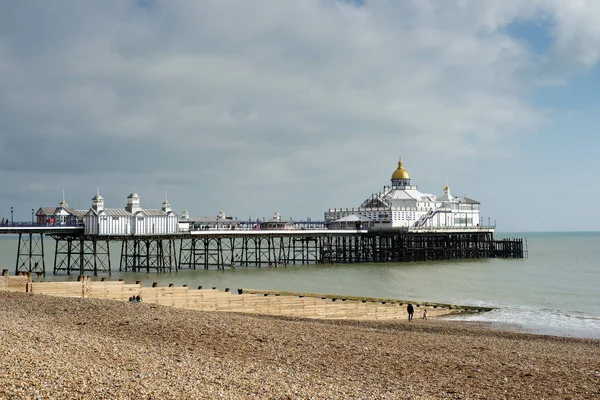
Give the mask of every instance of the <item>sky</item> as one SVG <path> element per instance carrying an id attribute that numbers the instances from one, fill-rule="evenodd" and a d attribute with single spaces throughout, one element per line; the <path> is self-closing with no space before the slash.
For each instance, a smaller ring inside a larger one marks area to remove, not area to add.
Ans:
<path id="1" fill-rule="evenodd" d="M 32 208 L 59 205 L 63 191 L 70 206 L 88 210 L 98 189 L 109 208 L 124 208 L 127 196 L 135 187 L 144 208 L 159 208 L 166 195 L 176 211 L 188 210 L 192 216 L 216 216 L 219 211 L 240 219 L 270 217 L 276 211 L 284 218 L 321 220 L 329 207 L 356 207 L 388 183 L 400 156 L 413 181 L 423 192 L 441 195 L 447 182 L 455 193 L 481 201 L 482 219 L 496 222 L 498 231 L 599 231 L 600 212 L 593 199 L 600 198 L 600 139 L 596 131 L 600 121 L 600 2 L 593 0 L 360 0 L 235 0 L 207 1 L 109 0 L 100 2 L 0 0 L 0 216 L 9 218 L 13 206 L 15 222 L 30 220 Z"/>

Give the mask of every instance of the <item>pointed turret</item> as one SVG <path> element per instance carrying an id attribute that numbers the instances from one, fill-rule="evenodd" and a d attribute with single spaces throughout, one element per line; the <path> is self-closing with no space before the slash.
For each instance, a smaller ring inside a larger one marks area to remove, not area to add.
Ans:
<path id="1" fill-rule="evenodd" d="M 127 204 L 125 208 L 126 211 L 133 213 L 135 213 L 142 210 L 141 206 L 140 205 L 140 200 L 139 196 L 135 191 L 135 187 L 132 187 L 132 192 L 128 195 L 127 200 Z"/>
<path id="2" fill-rule="evenodd" d="M 68 208 L 68 204 L 65 200 L 65 197 L 64 190 L 63 188 L 62 195 L 62 201 L 59 203 L 60 207 L 65 208 L 65 209 Z"/>
<path id="3" fill-rule="evenodd" d="M 98 186 L 96 195 L 92 198 L 92 209 L 96 211 L 100 211 L 104 209 L 104 198 L 100 195 L 99 188 Z"/>
<path id="4" fill-rule="evenodd" d="M 165 189 L 165 199 L 162 203 L 162 210 L 167 213 L 171 211 L 172 211 L 168 198 L 167 192 Z"/>
<path id="5" fill-rule="evenodd" d="M 449 186 L 447 184 L 444 189 L 444 193 L 439 200 L 442 201 L 453 201 L 454 199 L 455 198 L 451 195 L 451 191 Z"/>

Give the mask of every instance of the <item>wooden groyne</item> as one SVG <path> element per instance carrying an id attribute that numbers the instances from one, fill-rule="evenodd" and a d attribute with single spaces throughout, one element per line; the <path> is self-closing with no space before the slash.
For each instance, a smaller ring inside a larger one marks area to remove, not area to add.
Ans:
<path id="1" fill-rule="evenodd" d="M 427 302 L 418 302 L 405 300 L 336 295 L 248 289 L 238 289 L 234 294 L 227 287 L 224 292 L 215 287 L 207 290 L 201 286 L 194 290 L 187 286 L 175 287 L 172 283 L 166 287 L 160 287 L 154 282 L 151 287 L 143 287 L 140 281 L 130 285 L 122 281 L 93 281 L 88 277 L 80 277 L 79 281 L 61 282 L 32 282 L 28 275 L 14 277 L 4 273 L 0 280 L 0 290 L 27 292 L 31 295 L 43 295 L 124 301 L 131 301 L 132 297 L 139 296 L 143 302 L 193 310 L 232 312 L 325 319 L 388 320 L 403 319 L 407 318 L 406 305 L 412 303 L 416 308 L 417 318 L 423 310 L 427 309 L 428 318 L 455 313 L 491 311 L 491 308 Z"/>
<path id="2" fill-rule="evenodd" d="M 26 292 L 28 283 L 31 281 L 30 275 L 26 274 L 22 274 L 15 276 L 9 276 L 8 270 L 4 269 L 0 278 L 0 291 L 21 292 Z"/>
<path id="3" fill-rule="evenodd" d="M 477 312 L 491 311 L 495 308 L 488 307 L 460 305 L 443 303 L 429 302 L 421 302 L 413 300 L 405 300 L 386 298 L 380 298 L 356 296 L 339 295 L 333 294 L 319 294 L 300 292 L 266 290 L 246 289 L 238 289 L 238 293 L 243 294 L 254 294 L 268 296 L 270 295 L 275 296 L 300 297 L 298 298 L 309 297 L 313 297 L 330 300 L 333 302 L 338 301 L 350 301 L 366 303 L 366 302 L 386 304 L 395 304 L 400 306 L 405 305 L 412 304 L 417 307 L 453 309 L 466 311 Z"/>

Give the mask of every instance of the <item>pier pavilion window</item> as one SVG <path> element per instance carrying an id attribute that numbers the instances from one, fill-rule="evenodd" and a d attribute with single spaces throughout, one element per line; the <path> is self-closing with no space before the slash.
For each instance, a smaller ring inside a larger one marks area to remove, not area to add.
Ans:
<path id="1" fill-rule="evenodd" d="M 474 222 L 473 221 L 472 217 L 469 217 L 459 216 L 454 218 L 455 224 L 456 225 L 470 225 Z"/>

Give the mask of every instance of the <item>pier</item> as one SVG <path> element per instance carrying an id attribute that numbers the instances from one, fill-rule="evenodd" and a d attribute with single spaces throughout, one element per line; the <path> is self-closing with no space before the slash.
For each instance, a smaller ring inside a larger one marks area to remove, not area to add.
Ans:
<path id="1" fill-rule="evenodd" d="M 46 276 L 46 266 L 43 237 L 48 236 L 56 241 L 52 273 L 57 274 L 95 275 L 112 275 L 111 251 L 120 250 L 119 272 L 175 272 L 181 269 L 226 269 L 242 267 L 284 267 L 290 265 L 345 263 L 426 261 L 441 260 L 485 258 L 523 258 L 525 253 L 523 240 L 518 238 L 496 240 L 493 236 L 493 229 L 482 227 L 478 229 L 442 229 L 396 230 L 300 229 L 278 230 L 243 229 L 235 230 L 193 230 L 174 234 L 136 235 L 86 235 L 82 227 L 55 226 L 20 226 L 0 227 L 0 234 L 13 234 L 19 236 L 15 269 L 15 274 L 23 272 Z"/>
<path id="2" fill-rule="evenodd" d="M 171 273 L 183 269 L 223 269 L 243 267 L 283 267 L 291 265 L 350 263 L 404 262 L 484 258 L 523 258 L 527 252 L 522 239 L 494 239 L 495 222 L 484 225 L 479 202 L 469 197 L 452 195 L 447 184 L 441 197 L 423 192 L 414 184 L 400 159 L 389 184 L 370 196 L 358 207 L 328 209 L 322 221 L 283 219 L 277 211 L 271 219 L 239 220 L 220 211 L 215 217 L 191 217 L 186 209 L 180 216 L 172 209 L 167 197 L 157 209 L 143 209 L 139 194 L 134 190 L 127 196 L 125 208 L 107 208 L 98 188 L 89 209 L 70 208 L 64 197 L 57 207 L 41 207 L 29 223 L 13 223 L 12 207 L 10 223 L 2 221 L 0 234 L 14 234 L 19 236 L 14 273 L 29 273 L 46 276 L 44 237 L 49 235 L 56 243 L 52 270 L 54 274 L 110 275 L 114 267 L 111 262 L 111 252 L 120 247 L 119 272 Z"/>

